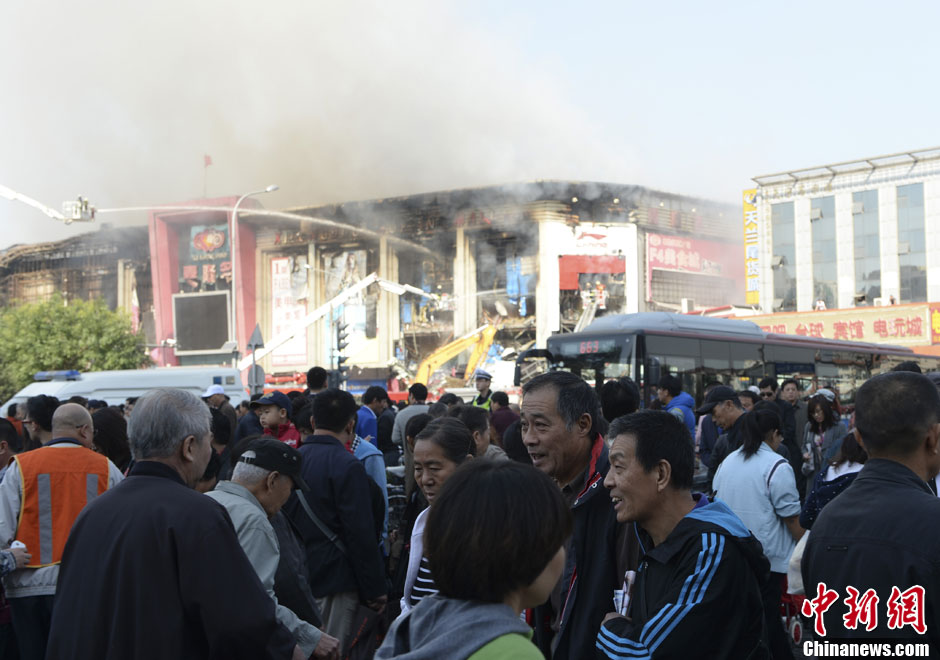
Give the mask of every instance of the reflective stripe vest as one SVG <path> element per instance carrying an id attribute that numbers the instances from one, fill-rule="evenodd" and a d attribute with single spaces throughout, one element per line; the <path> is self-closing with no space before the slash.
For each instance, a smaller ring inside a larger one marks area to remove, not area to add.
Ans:
<path id="1" fill-rule="evenodd" d="M 481 401 L 482 395 L 474 398 L 472 402 L 473 406 L 482 408 L 488 411 L 492 410 L 491 409 L 491 399 L 492 393 L 490 393 L 485 399 Z"/>
<path id="2" fill-rule="evenodd" d="M 106 457 L 84 447 L 54 447 L 26 452 L 15 457 L 21 476 L 21 501 L 16 538 L 24 543 L 32 558 L 28 567 L 36 568 L 60 563 L 67 539 L 74 521 L 85 506 L 109 487 L 109 465 Z"/>

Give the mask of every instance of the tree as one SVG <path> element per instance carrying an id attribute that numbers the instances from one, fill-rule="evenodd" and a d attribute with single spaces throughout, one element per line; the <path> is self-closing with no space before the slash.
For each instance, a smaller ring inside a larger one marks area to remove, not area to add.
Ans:
<path id="1" fill-rule="evenodd" d="M 111 312 L 102 300 L 87 301 L 73 300 L 66 304 L 60 295 L 56 294 L 50 301 L 0 309 L 0 400 L 5 400 L 32 381 L 36 371 L 77 369 L 82 372 L 121 369 L 135 369 L 151 364 L 142 332 L 132 333 L 130 317 L 124 312 Z"/>

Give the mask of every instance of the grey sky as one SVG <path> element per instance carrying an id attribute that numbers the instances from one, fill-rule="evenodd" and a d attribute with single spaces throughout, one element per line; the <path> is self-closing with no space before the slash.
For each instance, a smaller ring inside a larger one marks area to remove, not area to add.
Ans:
<path id="1" fill-rule="evenodd" d="M 6 2 L 0 35 L 2 69 L 0 183 L 55 207 L 81 193 L 101 208 L 178 202 L 203 195 L 203 154 L 209 154 L 208 194 L 219 197 L 278 183 L 282 189 L 262 201 L 274 208 L 540 178 L 619 181 L 735 202 L 752 175 L 940 144 L 933 67 L 940 54 L 935 36 L 940 4 L 931 2 L 652 3 L 628 2 L 370 2 L 171 0 L 148 5 L 110 0 L 40 3 Z M 0 246 L 66 237 L 95 227 L 87 225 L 65 227 L 26 206 L 0 199 Z M 100 217 L 113 222 L 143 222 L 140 215 Z"/>

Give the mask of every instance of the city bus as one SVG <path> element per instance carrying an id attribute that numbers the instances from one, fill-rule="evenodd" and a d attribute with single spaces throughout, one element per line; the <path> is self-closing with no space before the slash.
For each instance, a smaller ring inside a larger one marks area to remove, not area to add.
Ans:
<path id="1" fill-rule="evenodd" d="M 655 398 L 657 382 L 667 373 L 679 378 L 685 389 L 701 404 L 706 383 L 719 382 L 740 391 L 768 376 L 776 378 L 778 383 L 787 378 L 797 379 L 804 394 L 823 387 L 836 391 L 842 404 L 852 404 L 857 387 L 872 376 L 889 370 L 901 362 L 916 361 L 924 372 L 940 371 L 940 357 L 918 354 L 904 347 L 767 333 L 753 322 L 658 312 L 601 316 L 581 332 L 552 335 L 547 341 L 547 348 L 524 351 L 517 359 L 515 381 L 519 386 L 538 373 L 551 369 L 569 370 L 599 388 L 606 381 L 626 376 L 638 383 L 646 405 Z"/>

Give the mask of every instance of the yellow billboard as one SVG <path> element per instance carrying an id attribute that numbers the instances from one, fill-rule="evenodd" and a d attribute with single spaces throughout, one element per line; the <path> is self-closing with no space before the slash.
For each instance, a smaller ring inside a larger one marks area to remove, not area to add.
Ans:
<path id="1" fill-rule="evenodd" d="M 757 204 L 757 190 L 753 189 L 743 190 L 744 251 L 745 267 L 745 279 L 746 305 L 760 305 L 760 262 L 759 229 Z"/>
<path id="2" fill-rule="evenodd" d="M 914 303 L 889 306 L 863 307 L 836 310 L 782 313 L 742 317 L 738 318 L 756 323 L 766 332 L 822 338 L 906 346 L 913 347 L 940 343 L 940 305 L 928 303 Z"/>

